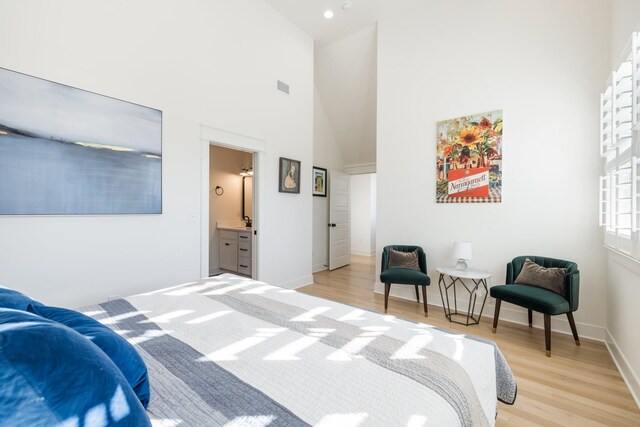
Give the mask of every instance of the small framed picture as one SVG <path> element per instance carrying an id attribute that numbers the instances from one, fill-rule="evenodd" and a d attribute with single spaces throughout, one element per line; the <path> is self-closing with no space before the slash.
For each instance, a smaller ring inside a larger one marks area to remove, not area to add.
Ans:
<path id="1" fill-rule="evenodd" d="M 312 175 L 313 177 L 313 196 L 326 197 L 327 195 L 327 170 L 323 168 L 317 167 L 314 166 Z"/>
<path id="2" fill-rule="evenodd" d="M 300 193 L 300 173 L 301 161 L 280 157 L 279 162 L 279 192 L 296 194 Z"/>

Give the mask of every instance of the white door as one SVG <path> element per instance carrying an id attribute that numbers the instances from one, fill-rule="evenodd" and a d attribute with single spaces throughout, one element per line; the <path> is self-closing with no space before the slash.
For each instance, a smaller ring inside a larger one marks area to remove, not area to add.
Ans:
<path id="1" fill-rule="evenodd" d="M 351 258 L 350 225 L 349 223 L 350 217 L 350 175 L 344 173 L 333 171 L 329 171 L 329 225 L 329 270 L 333 270 L 344 266 L 350 264 Z"/>

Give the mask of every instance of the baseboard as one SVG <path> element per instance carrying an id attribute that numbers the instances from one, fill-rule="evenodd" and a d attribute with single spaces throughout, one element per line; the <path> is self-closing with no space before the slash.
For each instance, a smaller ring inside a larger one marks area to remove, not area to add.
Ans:
<path id="1" fill-rule="evenodd" d="M 636 403 L 640 409 L 640 381 L 637 374 L 636 374 L 622 351 L 607 328 L 605 336 L 605 344 L 609 351 L 616 366 Z"/>
<path id="2" fill-rule="evenodd" d="M 528 325 L 527 316 L 527 310 L 507 303 L 501 305 L 500 320 L 523 325 Z M 580 322 L 576 322 L 576 326 L 580 337 L 591 339 L 602 342 L 605 340 L 605 328 L 598 326 Z M 555 332 L 571 335 L 571 330 L 566 316 L 552 316 L 551 329 Z M 390 295 L 399 298 L 415 301 L 415 293 L 412 286 L 393 286 L 392 284 Z M 438 288 L 431 285 L 427 294 L 428 302 L 431 305 L 442 307 L 442 303 Z M 489 296 L 483 312 L 482 317 L 492 321 L 495 308 L 494 300 Z M 533 327 L 543 329 L 543 315 L 534 312 L 533 321 Z M 383 285 L 377 282 L 374 288 L 374 292 L 384 294 Z M 458 307 L 467 307 L 469 301 L 458 297 Z"/>
<path id="3" fill-rule="evenodd" d="M 313 283 L 313 277 L 314 276 L 311 275 L 292 280 L 282 283 L 277 283 L 276 285 L 284 288 L 291 289 L 297 289 L 301 287 L 309 285 Z"/>
<path id="4" fill-rule="evenodd" d="M 369 250 L 365 250 L 353 249 L 352 247 L 351 253 L 352 255 L 367 256 L 373 256 L 377 253 L 375 251 Z"/>
<path id="5" fill-rule="evenodd" d="M 322 263 L 323 264 L 318 264 L 313 266 L 312 269 L 312 273 L 315 273 L 329 269 L 328 268 L 328 266 L 326 264 Z"/>

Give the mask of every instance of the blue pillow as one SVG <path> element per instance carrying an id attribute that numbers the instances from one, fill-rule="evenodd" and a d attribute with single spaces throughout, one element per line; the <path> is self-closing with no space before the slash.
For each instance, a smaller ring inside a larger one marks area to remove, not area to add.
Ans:
<path id="1" fill-rule="evenodd" d="M 42 304 L 17 291 L 8 288 L 4 288 L 0 287 L 0 308 L 7 308 L 21 310 L 27 310 L 29 305 L 40 305 Z"/>
<path id="2" fill-rule="evenodd" d="M 146 365 L 134 347 L 125 339 L 106 326 L 100 323 L 94 319 L 76 311 L 60 308 L 41 305 L 37 306 L 32 305 L 29 309 L 31 312 L 69 327 L 87 338 L 104 351 L 120 370 L 144 407 L 148 407 L 150 396 L 149 379 Z"/>
<path id="3" fill-rule="evenodd" d="M 10 426 L 37 426 L 70 425 L 81 426 L 93 425 L 122 427 L 133 426 L 150 426 L 149 420 L 142 406 L 118 368 L 100 349 L 88 342 L 86 338 L 63 325 L 24 311 L 0 308 L 0 424 Z"/>

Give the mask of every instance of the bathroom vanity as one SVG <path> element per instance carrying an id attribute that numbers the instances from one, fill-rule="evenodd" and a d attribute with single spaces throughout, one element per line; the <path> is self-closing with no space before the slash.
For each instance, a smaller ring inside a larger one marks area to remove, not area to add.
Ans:
<path id="1" fill-rule="evenodd" d="M 220 258 L 220 268 L 226 270 L 236 272 L 251 277 L 252 273 L 251 269 L 252 265 L 252 229 L 244 227 L 218 227 L 219 232 Z"/>

